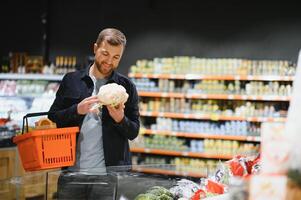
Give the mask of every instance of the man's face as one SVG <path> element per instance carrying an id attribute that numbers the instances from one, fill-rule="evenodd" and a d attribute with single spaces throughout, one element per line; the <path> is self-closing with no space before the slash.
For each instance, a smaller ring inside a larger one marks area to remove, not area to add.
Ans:
<path id="1" fill-rule="evenodd" d="M 95 65 L 100 73 L 106 77 L 110 75 L 111 74 L 113 70 L 117 68 L 123 53 L 123 49 L 124 49 L 122 45 L 114 46 L 110 45 L 107 41 L 103 41 L 100 45 L 94 44 L 95 64 Z"/>

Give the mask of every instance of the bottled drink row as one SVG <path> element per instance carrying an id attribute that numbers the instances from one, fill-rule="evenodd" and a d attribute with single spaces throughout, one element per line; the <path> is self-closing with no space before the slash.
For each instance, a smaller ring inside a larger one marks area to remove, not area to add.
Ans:
<path id="1" fill-rule="evenodd" d="M 151 130 L 160 131 L 172 131 L 177 132 L 194 133 L 205 134 L 220 135 L 253 136 L 260 136 L 260 127 L 258 124 L 245 121 L 226 121 L 222 122 L 222 121 L 217 122 L 209 121 L 184 120 L 173 119 L 158 117 L 156 118 L 156 122 L 148 126 Z"/>
<path id="2" fill-rule="evenodd" d="M 53 74 L 64 74 L 68 72 L 75 71 L 78 67 L 77 60 L 76 56 L 57 56 L 55 57 L 55 61 L 50 63 L 45 63 L 44 58 L 41 56 L 31 56 L 26 53 L 21 53 L 15 52 L 17 53 L 10 53 L 9 57 L 6 59 L 2 60 L 2 62 L 0 66 L 0 73 L 14 73 L 23 74 L 30 73 Z"/>
<path id="3" fill-rule="evenodd" d="M 191 152 L 204 153 L 218 155 L 226 155 L 247 154 L 252 154 L 258 152 L 259 148 L 259 144 L 248 143 L 244 143 L 236 141 L 228 140 L 215 140 L 211 139 L 197 140 L 191 139 L 193 140 L 188 140 L 171 136 L 154 135 L 152 136 L 140 136 L 139 143 L 136 142 L 131 145 L 133 147 L 140 147 L 152 149 L 156 149 L 176 151 L 183 152 Z"/>
<path id="4" fill-rule="evenodd" d="M 140 103 L 140 111 L 159 112 L 166 112 L 179 113 L 192 114 L 215 115 L 227 116 L 246 117 L 285 117 L 287 112 L 287 103 L 283 102 L 260 102 L 238 101 L 233 101 L 201 100 L 189 99 L 167 98 L 154 98 L 156 99 L 148 98 L 144 98 Z"/>
<path id="5" fill-rule="evenodd" d="M 224 94 L 247 95 L 268 95 L 287 96 L 291 95 L 292 89 L 292 83 L 287 82 L 269 81 L 271 82 L 261 81 L 242 81 L 234 80 L 236 81 L 213 80 L 190 81 L 176 80 L 172 80 L 164 79 L 154 80 L 146 78 L 136 79 L 138 78 L 131 78 L 137 87 L 137 91 L 160 92 L 174 92 L 190 94 Z"/>
<path id="6" fill-rule="evenodd" d="M 204 173 L 205 176 L 210 170 L 215 170 L 219 161 L 213 160 L 196 159 L 192 158 L 183 158 L 179 157 L 171 158 L 168 157 L 146 156 L 138 158 L 136 155 L 132 156 L 132 161 L 133 165 L 152 165 L 156 164 L 155 166 L 161 169 L 168 170 L 174 170 L 179 172 L 184 171 L 182 172 L 187 172 Z"/>
<path id="7" fill-rule="evenodd" d="M 135 65 L 131 66 L 131 72 L 134 73 L 159 74 L 191 74 L 214 75 L 268 75 L 289 76 L 293 76 L 295 73 L 296 64 L 289 61 L 283 60 L 263 60 L 233 59 L 222 58 L 214 59 L 207 58 L 185 57 L 174 57 L 170 58 L 155 58 L 152 60 L 138 60 Z"/>

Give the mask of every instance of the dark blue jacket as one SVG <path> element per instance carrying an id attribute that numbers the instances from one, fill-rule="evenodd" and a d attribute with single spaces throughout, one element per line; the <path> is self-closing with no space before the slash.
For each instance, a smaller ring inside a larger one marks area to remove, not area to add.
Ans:
<path id="1" fill-rule="evenodd" d="M 103 141 L 104 155 L 106 166 L 129 165 L 131 164 L 131 159 L 128 140 L 132 140 L 136 138 L 138 134 L 140 125 L 139 119 L 138 96 L 135 85 L 126 77 L 114 71 L 109 78 L 107 83 L 116 83 L 122 85 L 126 90 L 129 96 L 128 100 L 125 104 L 125 117 L 120 123 L 116 123 L 109 114 L 106 106 L 103 106 L 102 115 Z M 77 126 L 81 127 L 85 115 L 79 115 L 77 112 L 77 104 L 87 97 L 91 96 L 94 88 L 93 82 L 89 75 L 89 66 L 85 69 L 69 73 L 64 76 L 56 95 L 56 97 L 49 111 L 54 113 L 48 115 L 49 119 L 55 122 L 58 127 L 66 127 Z"/>

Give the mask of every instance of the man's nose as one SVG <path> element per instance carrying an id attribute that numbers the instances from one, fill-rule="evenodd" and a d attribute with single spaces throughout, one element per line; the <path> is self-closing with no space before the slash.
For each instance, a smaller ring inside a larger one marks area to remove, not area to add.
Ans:
<path id="1" fill-rule="evenodd" d="M 107 62 L 108 64 L 112 64 L 113 60 L 113 58 L 112 57 L 108 57 Z"/>

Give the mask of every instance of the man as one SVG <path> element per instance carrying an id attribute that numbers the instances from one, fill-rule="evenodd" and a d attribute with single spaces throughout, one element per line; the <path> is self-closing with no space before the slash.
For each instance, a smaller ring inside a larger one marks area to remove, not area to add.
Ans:
<path id="1" fill-rule="evenodd" d="M 131 159 L 128 140 L 132 140 L 136 138 L 138 134 L 140 125 L 139 120 L 138 97 L 135 85 L 126 77 L 115 71 L 118 66 L 126 45 L 126 38 L 123 33 L 116 29 L 110 28 L 101 31 L 94 45 L 94 63 L 90 66 L 83 70 L 69 73 L 64 76 L 50 110 L 49 118 L 56 123 L 58 127 L 80 126 L 80 133 L 77 139 L 76 164 L 68 169 L 70 170 L 79 171 L 87 171 L 95 169 L 102 169 L 108 166 L 131 165 Z M 91 109 L 95 104 L 100 102 L 96 96 L 101 86 L 108 83 L 116 83 L 123 86 L 129 95 L 129 97 L 125 105 L 111 106 L 103 106 L 100 112 L 95 112 Z M 67 183 L 60 177 L 60 181 L 64 184 Z"/>

